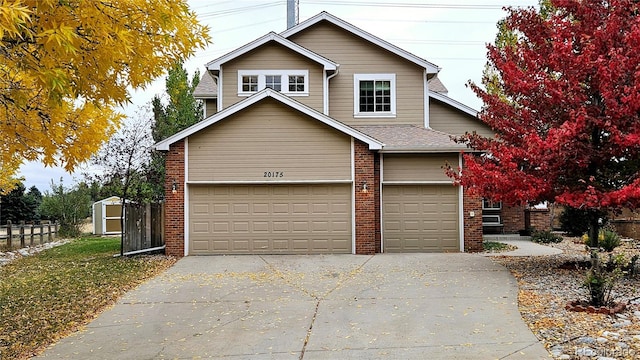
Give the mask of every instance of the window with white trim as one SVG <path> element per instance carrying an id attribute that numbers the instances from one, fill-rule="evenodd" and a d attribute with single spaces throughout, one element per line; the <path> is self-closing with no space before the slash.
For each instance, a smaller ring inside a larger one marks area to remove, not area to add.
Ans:
<path id="1" fill-rule="evenodd" d="M 281 76 L 279 75 L 265 75 L 265 87 L 270 88 L 277 91 L 281 91 Z"/>
<path id="2" fill-rule="evenodd" d="M 242 92 L 255 92 L 257 91 L 258 83 L 258 77 L 254 75 L 245 75 L 247 76 L 242 76 L 241 79 Z"/>
<path id="3" fill-rule="evenodd" d="M 498 210 L 502 209 L 502 203 L 499 201 L 495 202 L 487 199 L 483 199 L 482 208 L 484 210 Z"/>
<path id="4" fill-rule="evenodd" d="M 396 81 L 395 74 L 354 74 L 354 117 L 395 117 L 396 113 Z"/>
<path id="5" fill-rule="evenodd" d="M 248 96 L 263 89 L 268 88 L 278 91 L 291 96 L 309 96 L 309 79 L 308 70 L 238 70 L 238 96 Z"/>

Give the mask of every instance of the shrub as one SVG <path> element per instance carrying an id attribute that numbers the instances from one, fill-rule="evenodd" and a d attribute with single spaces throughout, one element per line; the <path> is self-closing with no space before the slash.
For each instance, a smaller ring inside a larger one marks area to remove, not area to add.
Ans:
<path id="1" fill-rule="evenodd" d="M 587 213 L 585 210 L 568 207 L 566 207 L 559 217 L 559 221 L 561 225 L 561 230 L 565 232 L 569 236 L 575 237 L 580 236 L 584 233 L 588 231 L 589 227 Z"/>
<path id="2" fill-rule="evenodd" d="M 548 244 L 549 243 L 557 243 L 562 242 L 563 238 L 562 236 L 556 234 L 551 231 L 547 230 L 543 230 L 545 231 L 535 231 L 532 235 L 531 239 L 533 242 L 540 243 Z"/>
<path id="3" fill-rule="evenodd" d="M 623 275 L 623 272 L 620 265 L 614 262 L 610 256 L 609 264 L 613 264 L 609 270 L 607 264 L 603 264 L 598 255 L 594 250 L 591 255 L 592 267 L 587 273 L 583 284 L 589 293 L 589 304 L 595 306 L 611 306 L 613 303 L 613 289 Z"/>
<path id="4" fill-rule="evenodd" d="M 606 252 L 610 252 L 620 245 L 621 241 L 620 242 L 620 237 L 615 231 L 607 230 L 601 230 L 598 237 L 599 242 L 599 246 L 605 250 Z"/>

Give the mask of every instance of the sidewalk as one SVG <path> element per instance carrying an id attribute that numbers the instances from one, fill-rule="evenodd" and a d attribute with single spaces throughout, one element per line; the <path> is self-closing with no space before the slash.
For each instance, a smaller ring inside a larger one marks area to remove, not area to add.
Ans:
<path id="1" fill-rule="evenodd" d="M 517 235 L 488 235 L 484 236 L 484 241 L 493 241 L 503 243 L 517 247 L 516 250 L 507 252 L 487 253 L 481 254 L 484 256 L 541 256 L 562 254 L 562 250 L 532 242 L 528 236 L 521 236 Z"/>

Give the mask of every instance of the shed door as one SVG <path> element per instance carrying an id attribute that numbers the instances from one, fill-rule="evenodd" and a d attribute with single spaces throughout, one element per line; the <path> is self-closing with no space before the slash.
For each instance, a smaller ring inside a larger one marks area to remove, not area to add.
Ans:
<path id="1" fill-rule="evenodd" d="M 313 185 L 221 185 L 209 186 L 191 185 L 189 196 L 189 253 L 194 255 L 203 254 L 246 254 L 269 253 L 292 254 L 327 253 L 351 253 L 352 242 L 351 229 L 351 184 L 315 184 Z"/>
<path id="2" fill-rule="evenodd" d="M 118 204 L 106 204 L 104 208 L 104 220 L 105 224 L 104 233 L 107 234 L 119 233 L 122 231 L 121 222 L 121 217 L 122 205 Z"/>
<path id="3" fill-rule="evenodd" d="M 451 185 L 384 185 L 383 190 L 383 228 L 384 252 L 440 252 L 459 251 L 458 198 L 458 188 Z"/>

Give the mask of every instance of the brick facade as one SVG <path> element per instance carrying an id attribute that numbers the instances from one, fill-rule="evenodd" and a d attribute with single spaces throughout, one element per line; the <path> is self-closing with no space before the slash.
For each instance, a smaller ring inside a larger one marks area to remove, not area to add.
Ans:
<path id="1" fill-rule="evenodd" d="M 525 210 L 525 217 L 526 219 L 525 224 L 528 228 L 538 230 L 551 230 L 551 226 L 550 209 L 538 209 L 533 208 Z"/>
<path id="2" fill-rule="evenodd" d="M 355 246 L 356 254 L 373 254 L 377 251 L 376 244 L 376 231 L 380 233 L 379 217 L 376 217 L 376 203 L 379 199 L 379 189 L 376 185 L 375 172 L 375 156 L 373 152 L 369 150 L 368 145 L 358 140 L 354 140 L 355 180 Z M 367 185 L 367 192 L 362 190 L 365 181 Z"/>
<path id="3" fill-rule="evenodd" d="M 185 200 L 185 142 L 183 140 L 171 145 L 166 157 L 165 170 L 166 168 L 165 183 L 165 220 L 164 224 L 165 242 L 166 247 L 165 251 L 167 255 L 176 256 L 180 257 L 184 256 L 185 224 L 184 202 Z M 175 194 L 172 190 L 174 180 L 177 187 Z"/>
<path id="4" fill-rule="evenodd" d="M 521 230 L 525 230 L 525 220 L 524 207 L 520 206 L 507 206 L 503 204 L 502 210 L 500 211 L 500 215 L 504 226 L 503 229 L 504 233 L 509 234 L 516 234 Z"/>
<path id="5" fill-rule="evenodd" d="M 478 252 L 483 251 L 483 241 L 482 218 L 482 198 L 476 195 L 471 194 L 466 188 L 463 188 L 464 236 L 464 252 Z M 472 212 L 474 216 L 471 216 Z"/>
<path id="6" fill-rule="evenodd" d="M 381 234 L 381 201 L 377 200 L 375 203 L 375 217 L 376 221 L 375 236 L 375 253 L 382 253 Z M 380 171 L 380 154 L 376 152 L 374 155 L 374 183 L 376 194 L 376 199 L 380 199 L 380 188 L 381 184 Z"/>

